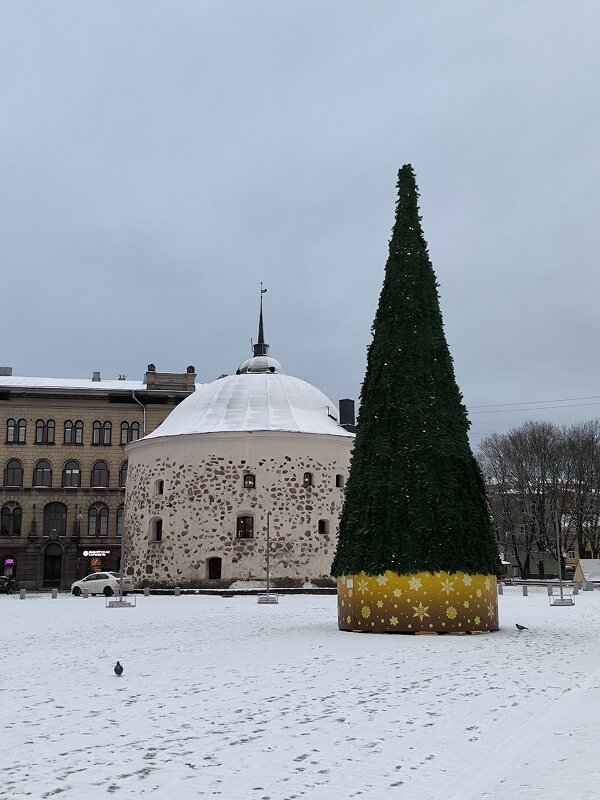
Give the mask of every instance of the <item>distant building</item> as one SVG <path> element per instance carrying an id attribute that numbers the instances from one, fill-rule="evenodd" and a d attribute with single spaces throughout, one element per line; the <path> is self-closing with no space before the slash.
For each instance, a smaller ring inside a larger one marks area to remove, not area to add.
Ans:
<path id="1" fill-rule="evenodd" d="M 336 407 L 320 390 L 302 380 L 285 374 L 280 363 L 268 355 L 269 346 L 264 342 L 262 309 L 261 305 L 258 340 L 251 358 L 241 363 L 235 374 L 198 387 L 195 393 L 183 401 L 155 431 L 125 447 L 129 462 L 125 514 L 127 533 L 123 562 L 137 585 L 160 586 L 211 586 L 265 579 L 267 525 L 269 529 L 271 577 L 277 584 L 298 585 L 306 581 L 329 583 L 340 511 L 353 442 L 354 402 L 342 400 L 342 420 Z"/>
<path id="2" fill-rule="evenodd" d="M 150 364 L 143 381 L 102 380 L 98 372 L 90 380 L 23 377 L 13 376 L 11 368 L 0 368 L 0 454 L 2 470 L 2 485 L 0 489 L 0 573 L 14 575 L 18 586 L 34 589 L 70 586 L 71 582 L 93 571 L 118 570 L 121 563 L 121 543 L 124 531 L 124 500 L 127 469 L 126 444 L 152 432 L 182 400 L 195 390 L 195 367 L 188 367 L 185 373 L 160 373 Z"/>

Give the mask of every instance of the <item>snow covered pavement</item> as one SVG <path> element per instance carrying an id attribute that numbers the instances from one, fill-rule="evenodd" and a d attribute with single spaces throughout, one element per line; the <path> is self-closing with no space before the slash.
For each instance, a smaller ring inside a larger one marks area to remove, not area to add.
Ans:
<path id="1" fill-rule="evenodd" d="M 158 798 L 214 798 L 258 800 L 401 798 L 420 800 L 597 799 L 600 769 L 594 724 L 600 710 L 600 593 L 581 593 L 572 608 L 550 608 L 545 589 L 531 589 L 528 598 L 515 586 L 499 597 L 501 632 L 476 636 L 413 636 L 341 633 L 337 629 L 335 596 L 282 597 L 276 606 L 257 605 L 255 597 L 139 597 L 136 609 L 106 609 L 103 598 L 0 597 L 0 628 L 4 645 L 0 673 L 3 722 L 0 798 Z M 117 658 L 125 668 L 121 679 L 112 672 Z M 529 626 L 519 634 L 515 622 Z"/>

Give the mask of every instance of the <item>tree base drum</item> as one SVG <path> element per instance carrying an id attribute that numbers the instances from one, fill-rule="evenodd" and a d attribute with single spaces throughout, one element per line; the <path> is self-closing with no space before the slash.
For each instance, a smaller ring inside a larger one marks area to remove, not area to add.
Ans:
<path id="1" fill-rule="evenodd" d="M 338 626 L 340 630 L 383 633 L 390 632 L 410 634 L 423 633 L 478 633 L 499 630 L 496 576 L 491 575 L 439 572 L 421 572 L 405 575 L 387 571 L 377 576 L 370 576 L 363 573 L 338 577 Z"/>

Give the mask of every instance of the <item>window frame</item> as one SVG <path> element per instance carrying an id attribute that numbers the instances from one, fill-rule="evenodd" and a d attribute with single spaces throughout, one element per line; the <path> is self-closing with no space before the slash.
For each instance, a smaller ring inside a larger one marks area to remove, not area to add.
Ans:
<path id="1" fill-rule="evenodd" d="M 81 466 L 77 460 L 71 459 L 64 463 L 62 475 L 62 486 L 65 488 L 81 488 Z M 71 474 L 77 473 L 77 482 L 67 482 L 67 471 Z M 77 469 L 75 470 L 68 465 L 76 465 Z"/>
<path id="2" fill-rule="evenodd" d="M 22 519 L 23 515 L 22 508 L 18 503 L 12 502 L 8 502 L 3 504 L 0 510 L 0 536 L 20 536 L 22 529 Z M 15 520 L 18 519 L 18 530 L 15 530 Z M 6 520 L 6 529 L 5 527 Z"/>
<path id="3" fill-rule="evenodd" d="M 88 510 L 88 527 L 87 534 L 89 538 L 106 538 L 108 535 L 109 511 L 108 506 L 102 503 L 95 503 L 90 506 Z"/>
<path id="4" fill-rule="evenodd" d="M 241 513 L 236 516 L 236 530 L 235 539 L 254 539 L 254 515 L 247 513 Z"/>
<path id="5" fill-rule="evenodd" d="M 39 459 L 34 466 L 33 477 L 33 488 L 52 488 L 52 464 L 46 459 Z M 48 483 L 42 482 L 38 482 L 37 476 L 42 464 L 47 465 L 47 467 L 43 467 L 42 475 L 48 474 Z"/>
<path id="6" fill-rule="evenodd" d="M 103 460 L 98 460 L 93 464 L 90 476 L 90 487 L 94 489 L 106 489 L 110 487 L 110 472 L 108 463 Z M 96 474 L 105 473 L 106 481 L 102 482 L 96 480 Z"/>
<path id="7" fill-rule="evenodd" d="M 5 467 L 4 474 L 4 479 L 3 483 L 4 487 L 23 487 L 23 465 L 19 459 L 9 459 Z M 10 482 L 8 478 L 9 474 L 9 471 L 15 471 L 15 466 L 11 467 L 11 464 L 17 464 L 20 475 L 20 482 Z"/>
<path id="8" fill-rule="evenodd" d="M 243 479 L 243 489 L 256 489 L 256 474 L 248 472 L 244 474 Z"/>

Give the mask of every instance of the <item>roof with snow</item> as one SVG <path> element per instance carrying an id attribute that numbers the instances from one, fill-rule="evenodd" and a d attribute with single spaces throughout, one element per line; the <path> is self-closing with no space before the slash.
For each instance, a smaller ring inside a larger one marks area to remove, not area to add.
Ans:
<path id="1" fill-rule="evenodd" d="M 52 389 L 110 391 L 118 390 L 123 391 L 140 391 L 146 389 L 146 384 L 142 381 L 114 380 L 103 380 L 59 378 L 14 376 L 0 376 L 0 389 Z"/>
<path id="2" fill-rule="evenodd" d="M 223 432 L 277 431 L 324 434 L 346 437 L 354 436 L 338 424 L 338 413 L 335 404 L 317 388 L 302 380 L 279 372 L 249 372 L 226 377 L 201 386 L 177 406 L 162 424 L 144 439 L 193 434 Z"/>
<path id="3" fill-rule="evenodd" d="M 600 582 L 600 559 L 579 559 L 576 568 L 575 575 L 573 576 L 574 580 L 583 580 L 589 582 Z"/>

